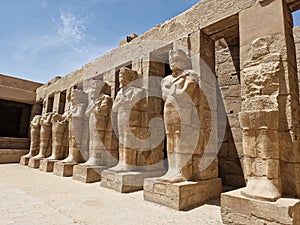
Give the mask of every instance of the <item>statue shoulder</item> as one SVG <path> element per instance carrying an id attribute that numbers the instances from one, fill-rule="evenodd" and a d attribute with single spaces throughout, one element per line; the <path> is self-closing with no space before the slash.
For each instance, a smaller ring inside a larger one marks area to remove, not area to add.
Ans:
<path id="1" fill-rule="evenodd" d="M 167 75 L 169 76 L 164 77 L 161 82 L 161 85 L 163 86 L 170 85 L 168 84 L 172 83 L 173 79 L 174 79 L 172 75 Z"/>
<path id="2" fill-rule="evenodd" d="M 193 81 L 198 82 L 198 75 L 194 70 L 188 69 L 186 70 L 184 70 L 184 74 L 185 74 L 187 79 L 191 80 L 195 80 Z"/>

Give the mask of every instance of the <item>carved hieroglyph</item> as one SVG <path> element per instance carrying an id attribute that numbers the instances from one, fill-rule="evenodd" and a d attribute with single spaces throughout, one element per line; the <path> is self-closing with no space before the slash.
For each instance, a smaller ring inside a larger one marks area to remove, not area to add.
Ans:
<path id="1" fill-rule="evenodd" d="M 284 72 L 280 53 L 274 53 L 270 52 L 269 48 L 271 37 L 255 39 L 249 49 L 249 59 L 244 63 L 242 73 L 242 84 L 244 88 L 242 91 L 243 102 L 242 111 L 239 115 L 241 127 L 243 131 L 244 167 L 245 174 L 247 181 L 246 189 L 242 190 L 242 194 L 248 197 L 266 200 L 274 201 L 281 197 L 280 164 L 279 139 L 279 106 L 278 102 L 279 88 L 279 80 Z"/>
<path id="2" fill-rule="evenodd" d="M 40 123 L 41 115 L 35 115 L 30 124 L 30 140 L 31 138 L 30 146 L 30 150 L 28 154 L 23 157 L 32 157 L 38 154 L 39 153 L 40 135 Z"/>
<path id="3" fill-rule="evenodd" d="M 112 149 L 112 141 L 116 147 L 117 146 L 116 142 L 117 142 L 116 136 L 112 130 L 111 119 L 111 112 L 113 99 L 109 96 L 110 92 L 110 88 L 107 84 L 100 80 L 91 80 L 91 87 L 87 91 L 90 96 L 90 102 L 85 114 L 89 121 L 89 158 L 86 163 L 82 164 L 88 166 L 113 166 L 116 164 L 118 156 L 117 149 Z"/>
<path id="4" fill-rule="evenodd" d="M 170 65 L 173 73 L 163 79 L 161 83 L 163 95 L 163 100 L 165 101 L 164 116 L 165 125 L 167 136 L 167 150 L 169 166 L 167 174 L 160 178 L 169 182 L 174 183 L 193 179 L 193 165 L 190 163 L 197 147 L 199 134 L 199 114 L 198 110 L 200 101 L 200 92 L 197 80 L 197 76 L 194 71 L 190 70 L 191 66 L 189 57 L 181 50 L 179 49 L 174 51 L 169 51 Z M 191 136 L 195 141 L 191 140 Z"/>
<path id="5" fill-rule="evenodd" d="M 68 139 L 68 122 L 66 118 L 62 115 L 55 113 L 52 118 L 52 155 L 48 158 L 46 159 L 53 160 L 60 160 L 66 158 L 68 153 L 68 143 L 67 145 Z"/>
<path id="6" fill-rule="evenodd" d="M 42 159 L 50 156 L 51 155 L 52 131 L 52 119 L 53 113 L 44 113 L 40 119 L 40 145 L 39 154 L 34 157 L 36 159 Z"/>
<path id="7" fill-rule="evenodd" d="M 77 89 L 73 89 L 71 96 L 71 105 L 70 109 L 66 114 L 66 118 L 69 122 L 69 156 L 61 162 L 66 163 L 74 163 L 85 162 L 83 154 L 86 153 L 88 136 L 86 127 L 87 121 L 85 115 L 87 104 L 87 95 L 84 91 Z"/>

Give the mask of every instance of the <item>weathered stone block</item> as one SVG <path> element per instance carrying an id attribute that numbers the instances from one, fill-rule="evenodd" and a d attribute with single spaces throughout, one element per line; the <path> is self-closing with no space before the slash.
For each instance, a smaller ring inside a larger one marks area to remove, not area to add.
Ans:
<path id="1" fill-rule="evenodd" d="M 59 161 L 55 163 L 54 162 L 53 174 L 59 176 L 65 177 L 69 177 L 73 175 L 73 167 L 78 164 L 74 163 L 64 163 Z"/>
<path id="2" fill-rule="evenodd" d="M 40 161 L 40 163 L 39 170 L 45 172 L 53 172 L 54 167 L 54 163 L 58 161 L 59 160 L 54 160 L 44 159 Z"/>
<path id="3" fill-rule="evenodd" d="M 251 199 L 245 197 L 241 195 L 241 189 L 238 190 L 233 191 L 221 194 L 221 209 L 222 219 L 225 224 L 244 225 L 262 224 L 283 225 L 281 224 L 290 225 L 300 225 L 300 199 L 282 198 L 279 199 L 275 202 L 271 202 Z"/>
<path id="4" fill-rule="evenodd" d="M 73 169 L 73 179 L 81 182 L 88 183 L 92 183 L 96 182 L 101 181 L 101 172 L 109 167 L 99 166 L 79 165 L 81 164 L 77 165 L 75 165 Z"/>
<path id="5" fill-rule="evenodd" d="M 30 157 L 22 156 L 20 159 L 20 164 L 26 166 L 28 165 Z"/>
<path id="6" fill-rule="evenodd" d="M 31 158 L 30 157 L 28 164 L 29 167 L 33 168 L 38 169 L 40 165 L 40 161 L 43 159 Z"/>
<path id="7" fill-rule="evenodd" d="M 159 177 L 165 174 L 165 170 L 148 171 L 144 171 L 122 172 L 117 172 L 109 170 L 104 170 L 101 174 L 102 180 L 101 182 L 101 186 L 104 187 L 109 188 L 121 193 L 128 193 L 143 190 L 143 187 L 144 179 L 149 178 L 155 177 Z"/>
<path id="8" fill-rule="evenodd" d="M 174 184 L 166 182 L 158 181 L 154 179 L 146 179 L 144 183 L 144 200 L 167 206 L 176 210 L 189 210 L 193 208 L 197 207 L 209 200 L 215 199 L 219 197 L 222 191 L 222 183 L 220 178 L 212 179 L 204 181 L 194 182 L 188 181 Z"/>

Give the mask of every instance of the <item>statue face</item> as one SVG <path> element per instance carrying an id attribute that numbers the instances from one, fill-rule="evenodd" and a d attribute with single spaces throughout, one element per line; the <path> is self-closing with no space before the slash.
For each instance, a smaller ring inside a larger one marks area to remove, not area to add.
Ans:
<path id="1" fill-rule="evenodd" d="M 130 76 L 130 74 L 124 70 L 121 70 L 119 74 L 119 78 L 120 88 L 122 88 L 128 85 L 130 82 L 128 79 L 128 76 Z"/>
<path id="2" fill-rule="evenodd" d="M 175 51 L 170 51 L 169 59 L 170 63 L 170 67 L 173 72 L 181 69 L 181 62 L 180 64 L 181 59 L 180 55 Z"/>
<path id="3" fill-rule="evenodd" d="M 96 90 L 97 90 L 97 83 L 95 82 L 93 82 L 91 86 L 90 93 L 90 94 L 91 99 L 95 99 L 99 96 L 97 96 L 98 94 Z"/>
<path id="4" fill-rule="evenodd" d="M 169 53 L 169 57 L 170 67 L 173 72 L 180 71 L 187 69 L 189 66 L 188 60 L 189 62 L 189 60 L 185 52 L 181 50 L 171 50 Z"/>

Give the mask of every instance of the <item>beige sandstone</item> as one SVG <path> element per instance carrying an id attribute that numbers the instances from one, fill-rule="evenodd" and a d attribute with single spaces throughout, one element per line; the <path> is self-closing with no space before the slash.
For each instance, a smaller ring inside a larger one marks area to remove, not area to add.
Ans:
<path id="1" fill-rule="evenodd" d="M 85 182 L 94 182 L 102 179 L 101 185 L 120 192 L 131 192 L 143 189 L 146 200 L 180 210 L 188 210 L 203 204 L 208 200 L 218 198 L 222 190 L 221 181 L 231 189 L 242 188 L 221 195 L 222 218 L 225 224 L 299 224 L 300 171 L 299 134 L 299 84 L 295 46 L 299 53 L 299 29 L 294 30 L 295 42 L 293 37 L 291 12 L 300 9 L 299 0 L 203 0 L 185 12 L 139 36 L 133 35 L 120 42 L 120 46 L 65 77 L 56 77 L 41 87 L 33 85 L 27 90 L 21 90 L 19 81 L 14 85 L 1 82 L 0 97 L 5 100 L 34 104 L 30 113 L 31 120 L 35 115 L 42 115 L 40 129 L 32 127 L 30 154 L 22 158 L 21 163 L 25 164 L 30 155 L 29 165 L 36 168 L 43 158 L 40 168 L 46 171 L 54 169 L 54 174 L 66 176 Z M 19 99 L 11 99 L 6 94 L 13 90 Z M 108 87 L 104 92 L 99 92 L 101 84 Z M 166 129 L 166 139 L 159 137 Z M 49 161 L 56 161 L 54 165 L 47 166 Z M 60 119 L 50 119 L 54 114 Z M 6 140 L 0 140 L 3 146 Z M 70 144 L 62 143 L 67 140 Z"/>

